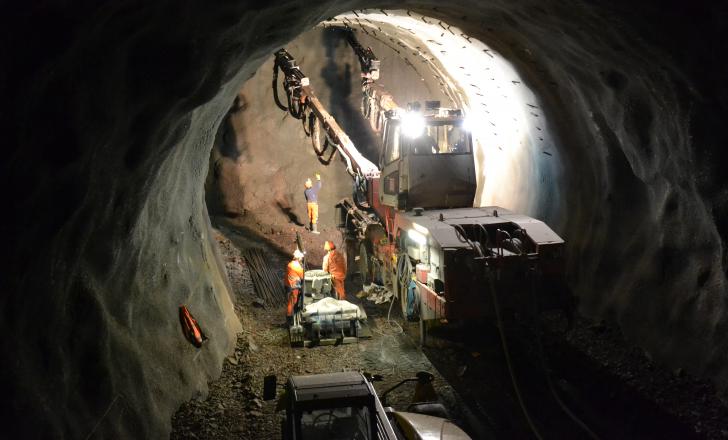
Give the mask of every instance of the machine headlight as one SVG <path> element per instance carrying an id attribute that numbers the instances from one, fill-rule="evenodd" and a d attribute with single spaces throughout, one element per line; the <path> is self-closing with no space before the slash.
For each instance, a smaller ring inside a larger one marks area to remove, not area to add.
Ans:
<path id="1" fill-rule="evenodd" d="M 416 138 L 422 135 L 424 131 L 425 126 L 425 122 L 423 117 L 421 114 L 413 112 L 408 112 L 403 115 L 401 125 L 403 134 L 410 138 Z"/>

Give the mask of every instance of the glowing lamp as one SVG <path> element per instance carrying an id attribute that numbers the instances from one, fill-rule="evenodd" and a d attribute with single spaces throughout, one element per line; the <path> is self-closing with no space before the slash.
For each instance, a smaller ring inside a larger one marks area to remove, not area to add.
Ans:
<path id="1" fill-rule="evenodd" d="M 424 131 L 425 125 L 425 121 L 421 114 L 413 112 L 406 112 L 402 117 L 401 123 L 402 131 L 404 135 L 410 138 L 416 138 L 422 135 Z"/>
<path id="2" fill-rule="evenodd" d="M 408 230 L 408 237 L 416 243 L 420 245 L 424 245 L 427 243 L 427 239 L 425 235 L 413 229 L 409 229 L 411 230 Z"/>

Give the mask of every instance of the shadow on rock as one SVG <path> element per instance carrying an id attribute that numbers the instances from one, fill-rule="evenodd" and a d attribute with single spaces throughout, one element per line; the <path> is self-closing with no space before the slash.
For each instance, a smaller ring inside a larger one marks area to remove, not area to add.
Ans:
<path id="1" fill-rule="evenodd" d="M 304 226 L 304 224 L 299 220 L 298 215 L 293 212 L 291 206 L 284 206 L 279 200 L 276 205 L 280 211 L 288 217 L 289 221 L 293 223 L 298 226 Z"/>
<path id="2" fill-rule="evenodd" d="M 323 40 L 326 50 L 327 63 L 321 71 L 322 77 L 331 90 L 329 110 L 354 143 L 362 154 L 370 160 L 377 161 L 378 155 L 376 137 L 365 119 L 361 117 L 358 101 L 356 105 L 352 105 L 352 66 L 346 62 L 342 70 L 337 62 L 341 60 L 337 54 L 337 50 L 341 44 L 346 51 L 350 50 L 344 33 L 336 29 L 326 29 L 323 33 Z"/>

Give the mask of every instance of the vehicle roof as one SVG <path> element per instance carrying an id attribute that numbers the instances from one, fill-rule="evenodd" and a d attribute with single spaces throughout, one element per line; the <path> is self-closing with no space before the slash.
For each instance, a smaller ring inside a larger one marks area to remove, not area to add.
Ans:
<path id="1" fill-rule="evenodd" d="M 412 434 L 416 432 L 417 438 L 432 440 L 470 440 L 471 438 L 461 429 L 450 421 L 446 419 L 422 414 L 405 412 L 395 412 L 394 414 L 398 421 L 399 426 L 407 433 Z"/>
<path id="2" fill-rule="evenodd" d="M 419 216 L 415 215 L 412 211 L 404 213 L 402 217 L 405 223 L 415 223 L 427 229 L 430 236 L 442 248 L 464 248 L 469 246 L 460 240 L 452 225 L 460 225 L 475 224 L 492 225 L 514 223 L 525 230 L 531 238 L 538 244 L 555 244 L 564 242 L 557 234 L 541 221 L 522 214 L 517 214 L 507 209 L 497 206 L 486 207 L 426 210 Z M 497 210 L 497 217 L 494 215 Z M 442 221 L 439 219 L 442 214 Z"/>
<path id="3" fill-rule="evenodd" d="M 331 373 L 300 376 L 292 376 L 289 380 L 289 384 L 295 396 L 295 400 L 299 402 L 317 400 L 325 400 L 337 398 L 366 397 L 372 394 L 365 377 L 360 372 L 340 372 L 336 373 Z"/>

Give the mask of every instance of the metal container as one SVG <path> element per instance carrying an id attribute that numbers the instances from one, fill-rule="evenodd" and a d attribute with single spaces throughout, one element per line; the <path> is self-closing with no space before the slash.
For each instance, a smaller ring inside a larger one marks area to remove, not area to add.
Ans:
<path id="1" fill-rule="evenodd" d="M 311 296 L 315 299 L 320 299 L 326 296 L 331 296 L 332 287 L 331 276 L 329 273 L 319 269 L 305 271 L 304 277 L 305 287 L 304 291 L 307 296 Z"/>
<path id="2" fill-rule="evenodd" d="M 430 268 L 428 264 L 426 264 L 420 263 L 416 265 L 416 276 L 418 281 L 424 284 L 427 284 L 427 276 L 430 270 Z"/>

